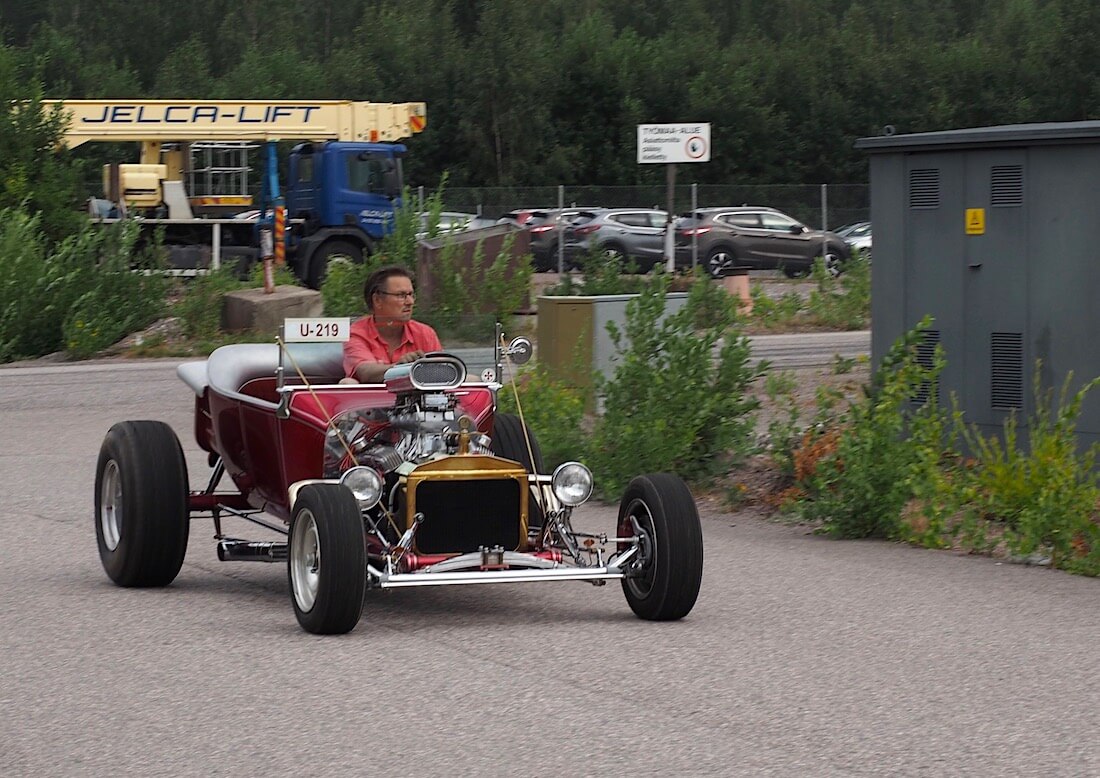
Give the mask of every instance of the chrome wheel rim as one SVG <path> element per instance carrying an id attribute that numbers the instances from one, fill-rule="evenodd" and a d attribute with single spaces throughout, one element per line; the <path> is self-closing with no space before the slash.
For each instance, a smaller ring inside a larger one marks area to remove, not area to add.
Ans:
<path id="1" fill-rule="evenodd" d="M 837 254 L 830 252 L 825 255 L 824 260 L 825 269 L 830 277 L 837 277 L 841 271 L 841 258 Z"/>
<path id="2" fill-rule="evenodd" d="M 708 270 L 712 276 L 716 278 L 720 277 L 722 272 L 728 265 L 732 264 L 732 255 L 724 251 L 720 251 L 712 254 L 708 260 Z"/>
<path id="3" fill-rule="evenodd" d="M 640 599 L 648 597 L 652 591 L 657 572 L 656 539 L 652 514 L 644 501 L 636 499 L 629 506 L 626 517 L 630 524 L 634 535 L 638 537 L 641 545 L 636 562 L 633 566 L 636 575 L 624 579 L 633 594 Z"/>
<path id="4" fill-rule="evenodd" d="M 321 556 L 318 530 L 316 521 L 312 511 L 304 509 L 299 514 L 295 522 L 290 551 L 290 568 L 293 592 L 296 604 L 302 612 L 309 612 L 315 604 L 320 582 Z"/>
<path id="5" fill-rule="evenodd" d="M 115 551 L 121 539 L 122 523 L 124 517 L 122 509 L 122 489 L 120 473 L 117 463 L 113 460 L 109 460 L 104 470 L 101 486 L 100 501 L 100 526 L 104 545 L 108 551 Z"/>

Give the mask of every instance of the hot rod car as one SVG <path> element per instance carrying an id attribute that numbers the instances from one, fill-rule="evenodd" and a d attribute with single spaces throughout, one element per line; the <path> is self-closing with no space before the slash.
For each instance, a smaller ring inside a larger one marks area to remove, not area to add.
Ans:
<path id="1" fill-rule="evenodd" d="M 528 360 L 532 344 L 522 337 L 505 344 L 498 325 L 492 355 L 494 366 L 472 381 L 461 358 L 442 352 L 391 368 L 379 385 L 342 384 L 341 343 L 317 342 L 234 344 L 216 349 L 207 360 L 180 364 L 177 374 L 195 392 L 194 434 L 212 469 L 204 489 L 191 492 L 183 449 L 173 428 L 160 421 L 123 421 L 109 428 L 99 454 L 95 481 L 95 529 L 101 562 L 112 581 L 126 587 L 168 586 L 180 571 L 187 548 L 191 518 L 212 518 L 218 559 L 286 563 L 292 604 L 300 626 L 311 633 L 345 633 L 357 626 L 367 590 L 436 585 L 576 580 L 601 585 L 618 578 L 630 607 L 643 620 L 679 620 L 691 610 L 699 592 L 703 560 L 701 524 L 694 500 L 681 478 L 665 473 L 636 476 L 622 495 L 614 537 L 575 529 L 571 514 L 593 494 L 592 474 L 581 462 L 565 462 L 546 475 L 539 446 L 521 416 L 495 412 L 505 368 Z M 226 517 L 244 519 L 285 536 L 281 542 L 247 540 L 225 533 Z M 218 490 L 226 474 L 235 489 Z"/>

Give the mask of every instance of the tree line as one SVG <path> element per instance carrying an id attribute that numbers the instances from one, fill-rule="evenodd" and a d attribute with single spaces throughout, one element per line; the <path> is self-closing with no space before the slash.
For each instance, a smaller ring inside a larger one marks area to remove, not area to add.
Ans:
<path id="1" fill-rule="evenodd" d="M 661 183 L 662 166 L 636 165 L 635 128 L 638 123 L 703 121 L 712 123 L 712 162 L 692 167 L 692 178 L 702 184 L 856 183 L 866 181 L 866 160 L 852 142 L 892 124 L 902 133 L 1004 123 L 1089 119 L 1100 112 L 1100 5 L 1091 0 L 632 0 L 399 0 L 205 0 L 200 3 L 118 0 L 7 0 L 0 9 L 0 94 L 8 100 L 31 94 L 64 98 L 325 98 L 428 103 L 428 130 L 411 140 L 406 176 L 413 185 L 433 186 L 447 170 L 451 186 L 625 185 Z M 81 150 L 84 156 L 115 154 L 132 162 L 132 151 Z M 0 136 L 0 166 L 7 153 Z"/>

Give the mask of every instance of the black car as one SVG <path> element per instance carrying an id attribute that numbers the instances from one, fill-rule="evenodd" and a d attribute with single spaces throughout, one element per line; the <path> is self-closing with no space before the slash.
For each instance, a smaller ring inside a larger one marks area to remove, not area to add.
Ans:
<path id="1" fill-rule="evenodd" d="M 810 229 L 795 219 L 773 208 L 752 206 L 702 208 L 682 215 L 676 225 L 675 234 L 677 267 L 692 267 L 693 240 L 697 247 L 696 259 L 713 278 L 721 277 L 731 268 L 780 269 L 790 278 L 808 275 L 817 257 L 823 258 L 827 270 L 834 275 L 839 274 L 852 252 L 844 239 L 834 233 Z"/>
<path id="2" fill-rule="evenodd" d="M 530 232 L 530 248 L 536 272 L 549 272 L 558 270 L 559 262 L 559 246 L 566 227 L 577 214 L 592 210 L 586 207 L 570 207 L 563 209 L 538 209 L 531 211 L 523 226 Z M 569 269 L 574 265 L 566 258 L 565 269 Z"/>

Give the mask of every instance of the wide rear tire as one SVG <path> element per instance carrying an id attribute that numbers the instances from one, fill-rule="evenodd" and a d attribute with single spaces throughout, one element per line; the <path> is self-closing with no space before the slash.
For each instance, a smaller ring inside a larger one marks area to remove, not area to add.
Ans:
<path id="1" fill-rule="evenodd" d="M 529 454 L 524 434 L 524 424 L 516 414 L 500 413 L 495 416 L 490 450 L 497 456 L 519 462 L 529 474 L 541 474 L 545 472 L 542 453 L 534 433 L 528 428 L 527 433 L 530 439 L 531 449 Z M 528 517 L 528 527 L 542 527 L 544 515 L 542 509 L 532 493 L 529 498 Z"/>
<path id="2" fill-rule="evenodd" d="M 642 619 L 658 621 L 677 620 L 687 615 L 694 606 L 700 589 L 703 566 L 703 548 L 701 524 L 694 500 L 687 487 L 679 477 L 665 473 L 640 475 L 630 482 L 621 499 L 618 520 L 619 537 L 642 536 L 640 553 L 628 564 L 628 576 L 622 580 L 622 587 L 629 605 L 636 615 Z"/>
<path id="3" fill-rule="evenodd" d="M 188 478 L 185 459 L 178 438 L 170 426 L 160 421 L 126 421 L 112 425 L 105 438 L 98 457 L 95 482 L 95 529 L 100 558 L 106 572 L 113 582 L 123 587 L 160 587 L 169 585 L 179 573 L 185 556 L 189 535 Z"/>
<path id="4" fill-rule="evenodd" d="M 288 557 L 288 576 L 291 598 L 297 620 L 305 631 L 316 634 L 344 634 L 354 629 L 360 619 L 366 586 L 366 555 L 363 522 L 357 502 L 349 489 L 340 484 L 309 484 L 302 489 L 295 504 L 290 530 Z"/>

